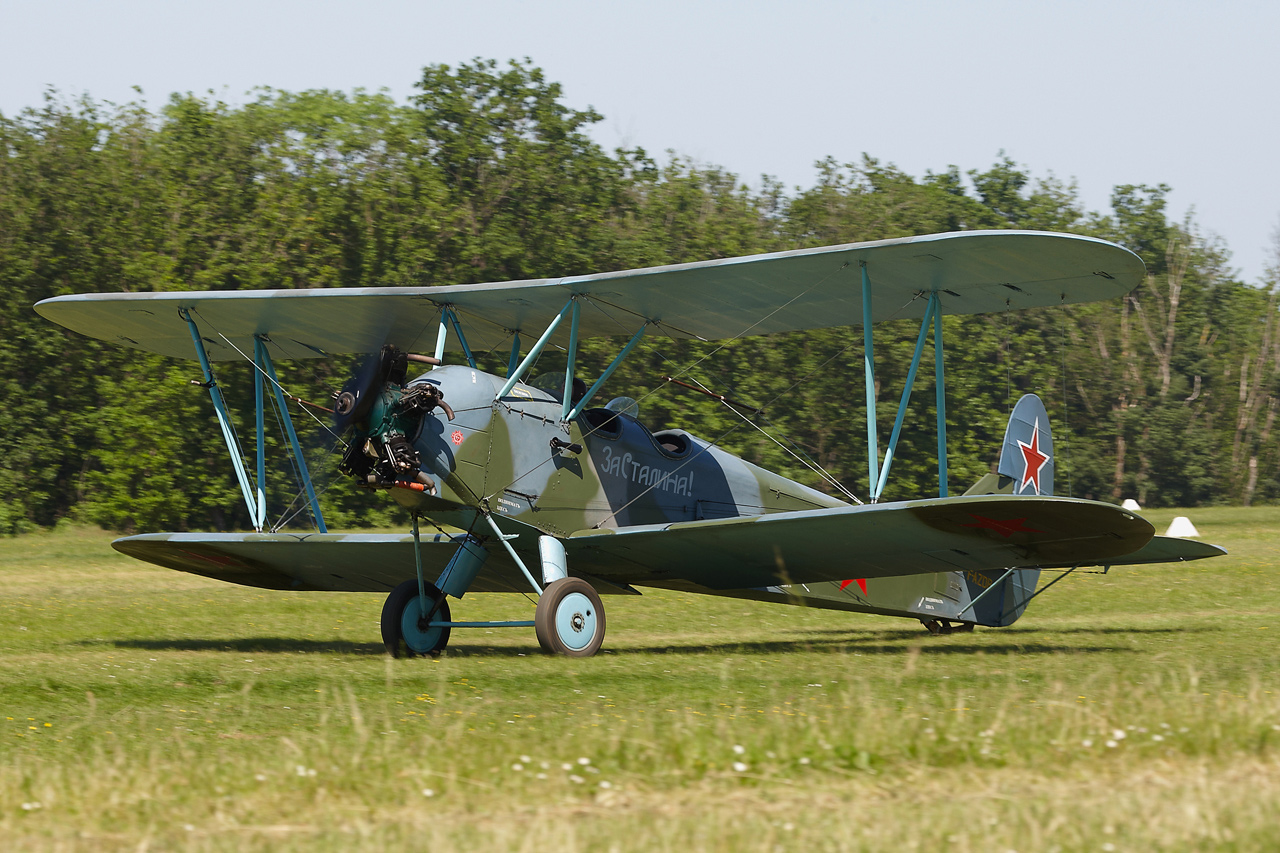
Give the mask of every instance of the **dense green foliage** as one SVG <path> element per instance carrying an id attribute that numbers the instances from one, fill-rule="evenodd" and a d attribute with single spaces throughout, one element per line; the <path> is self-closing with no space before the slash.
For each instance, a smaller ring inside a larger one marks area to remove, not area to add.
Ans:
<path id="1" fill-rule="evenodd" d="M 1035 390 L 1047 400 L 1059 439 L 1059 492 L 1160 506 L 1280 499 L 1280 458 L 1269 441 L 1280 397 L 1280 355 L 1275 294 L 1232 279 L 1225 248 L 1166 216 L 1166 186 L 1117 186 L 1108 213 L 1085 212 L 1072 183 L 1034 177 L 1007 157 L 964 176 L 956 166 L 918 179 L 869 156 L 858 162 L 821 161 L 813 187 L 746 186 L 734 175 L 673 156 L 661 165 L 640 149 L 607 152 L 586 133 L 600 115 L 566 106 L 560 88 L 530 64 L 479 62 L 457 68 L 428 66 L 409 104 L 367 93 L 263 91 L 243 108 L 176 94 L 161 111 L 58 99 L 0 121 L 0 430 L 7 448 L 0 464 L 0 531 L 16 531 L 70 516 L 125 530 L 246 527 L 247 521 L 203 390 L 189 384 L 197 368 L 85 340 L 39 319 L 30 306 L 49 295 L 94 291 L 446 284 L 562 275 L 959 229 L 1012 228 L 1069 231 L 1113 239 L 1141 254 L 1151 275 L 1120 304 L 947 319 L 951 490 L 964 490 L 994 459 L 1008 409 L 1020 393 Z M 857 492 L 865 491 L 867 469 L 859 332 L 842 329 L 702 345 L 650 339 L 612 380 L 609 391 L 641 397 L 651 426 L 680 425 L 762 464 L 819 484 L 797 459 L 718 404 L 660 381 L 676 371 L 719 392 L 767 406 L 762 424 Z M 936 491 L 931 379 L 918 384 L 886 498 L 901 498 Z M 915 324 L 891 321 L 877 328 L 880 418 L 891 423 L 914 341 Z M 335 524 L 389 523 L 393 510 L 338 482 L 322 498 Z M 285 365 L 282 380 L 303 394 L 340 384 L 348 363 Z M 235 366 L 219 371 L 223 386 L 245 411 L 251 374 Z M 620 344 L 595 340 L 585 347 L 583 375 L 595 375 Z M 306 438 L 318 469 L 332 470 L 325 433 L 314 423 Z M 284 468 L 271 477 L 277 506 L 289 505 L 295 490 Z"/>

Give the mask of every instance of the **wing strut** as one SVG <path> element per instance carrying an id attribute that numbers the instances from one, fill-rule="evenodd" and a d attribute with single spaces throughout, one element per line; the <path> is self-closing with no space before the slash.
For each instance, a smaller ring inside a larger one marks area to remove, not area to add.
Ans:
<path id="1" fill-rule="evenodd" d="M 926 309 L 908 372 L 894 424 L 877 483 L 877 489 L 872 495 L 872 502 L 878 502 L 887 480 L 898 442 L 913 388 L 915 378 L 921 359 L 925 342 L 936 307 L 937 295 L 931 293 Z"/>
<path id="2" fill-rule="evenodd" d="M 946 426 L 945 385 L 943 346 L 942 306 L 939 293 L 935 290 L 931 294 L 931 302 L 934 306 L 935 383 L 936 391 L 937 436 L 939 481 L 939 497 L 948 497 L 948 486 Z"/>
<path id="3" fill-rule="evenodd" d="M 866 262 L 860 262 L 861 271 L 863 334 L 864 340 L 864 375 L 865 379 L 869 469 L 869 492 L 873 501 L 879 493 L 878 482 L 878 468 L 879 460 L 876 418 L 872 308 L 872 298 L 870 282 Z"/>
<path id="4" fill-rule="evenodd" d="M 577 418 L 597 392 L 629 354 L 645 334 L 650 321 L 646 321 L 608 366 L 596 381 L 587 391 L 582 398 L 570 412 L 567 419 L 571 421 Z"/>
<path id="5" fill-rule="evenodd" d="M 562 320 L 575 304 L 575 300 L 571 299 L 554 318 L 536 343 L 514 371 L 509 373 L 506 383 L 498 393 L 495 399 L 500 399 L 506 396 L 527 371 L 532 363 L 536 360 Z"/>
<path id="6" fill-rule="evenodd" d="M 948 487 L 944 358 L 941 296 L 938 290 L 929 292 L 926 308 L 883 462 L 879 458 L 876 419 L 874 356 L 872 323 L 864 321 L 864 370 L 866 386 L 869 475 L 871 503 L 878 502 L 884 490 L 897 446 L 931 321 L 933 325 L 935 357 L 935 372 L 939 485 L 939 497 L 948 497 Z M 864 318 L 871 316 L 872 303 L 870 282 L 866 263 L 862 262 L 862 293 Z"/>
<path id="7" fill-rule="evenodd" d="M 462 326 L 457 314 L 451 306 L 446 306 L 443 310 L 447 315 L 462 348 L 465 356 L 469 365 L 472 369 L 476 369 L 477 365 L 462 328 Z"/>
<path id="8" fill-rule="evenodd" d="M 507 377 L 510 377 L 516 370 L 519 362 L 520 342 L 520 335 L 519 330 L 512 330 L 513 339 L 512 342 L 512 347 L 508 362 L 507 371 Z"/>
<path id="9" fill-rule="evenodd" d="M 570 333 L 568 345 L 561 413 L 560 419 L 562 423 L 568 420 L 572 405 L 573 382 L 578 339 L 580 312 L 580 303 L 576 298 L 572 300 Z"/>
<path id="10" fill-rule="evenodd" d="M 204 378 L 204 386 L 208 389 L 225 442 L 250 516 L 254 522 L 256 531 L 261 532 L 262 528 L 261 517 L 254 491 L 244 466 L 242 452 L 231 424 L 231 420 L 220 388 L 213 375 L 207 353 L 197 325 L 186 309 L 178 308 L 178 314 L 188 325 L 201 367 Z M 263 496 L 260 484 L 257 495 Z"/>
<path id="11" fill-rule="evenodd" d="M 964 613 L 975 608 L 978 603 L 1002 585 L 1005 580 L 1013 575 L 1019 568 L 1015 567 L 1006 569 L 1005 573 L 969 603 L 966 607 L 961 610 L 958 616 L 962 617 Z"/>
<path id="12" fill-rule="evenodd" d="M 259 334 L 255 339 L 255 355 L 256 377 L 258 385 L 257 404 L 259 463 L 259 494 L 263 493 L 265 479 L 264 460 L 265 451 L 263 430 L 264 408 L 260 389 L 264 372 L 271 385 L 283 422 L 297 469 L 307 495 L 316 527 L 320 533 L 328 533 L 318 500 L 287 404 L 282 387 L 279 381 L 266 345 L 267 339 Z M 265 520 L 265 496 L 260 513 Z"/>

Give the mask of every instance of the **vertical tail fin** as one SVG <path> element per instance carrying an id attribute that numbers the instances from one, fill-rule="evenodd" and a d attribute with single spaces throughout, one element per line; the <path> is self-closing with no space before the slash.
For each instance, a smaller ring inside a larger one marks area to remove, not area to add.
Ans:
<path id="1" fill-rule="evenodd" d="M 1047 412 L 1041 399 L 1032 393 L 1022 397 L 1014 407 L 1006 431 L 996 473 L 985 476 L 965 494 L 998 494 L 1048 496 L 1054 494 L 1054 445 Z M 980 624 L 994 626 L 1009 626 L 1021 616 L 1038 582 L 1040 570 L 1022 569 L 1014 572 L 1002 582 L 1003 589 L 986 594 L 971 611 L 970 617 Z M 972 601 L 982 594 L 995 579 L 980 573 L 962 573 Z"/>
<path id="2" fill-rule="evenodd" d="M 1029 394 L 1022 397 L 1015 406 L 1008 424 L 997 469 L 999 474 L 1012 479 L 1014 495 L 1054 495 L 1054 456 L 1053 441 L 1046 409 L 1038 396 Z"/>

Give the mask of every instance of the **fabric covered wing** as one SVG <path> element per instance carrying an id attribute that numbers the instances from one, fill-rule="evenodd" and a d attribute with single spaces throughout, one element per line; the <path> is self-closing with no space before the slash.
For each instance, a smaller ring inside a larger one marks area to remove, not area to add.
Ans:
<path id="1" fill-rule="evenodd" d="M 202 533 L 159 533 L 130 536 L 113 541 L 113 547 L 126 555 L 161 566 L 235 584 L 270 589 L 288 590 L 388 592 L 401 582 L 417 576 L 411 534 Z M 489 555 L 468 591 L 530 593 L 529 583 L 505 550 L 492 539 L 485 543 Z M 422 557 L 426 576 L 433 581 L 453 557 L 461 535 L 438 534 L 422 537 Z M 519 537 L 523 560 L 537 573 L 537 532 Z M 586 575 L 599 594 L 638 594 L 633 589 Z M 506 527 L 526 533 L 531 530 L 507 519 Z"/>
<path id="2" fill-rule="evenodd" d="M 485 350 L 510 341 L 510 329 L 537 336 L 573 295 L 585 296 L 580 319 L 581 337 L 628 335 L 646 321 L 660 322 L 663 335 L 711 340 L 862 323 L 862 264 L 866 265 L 873 296 L 872 320 L 923 317 L 929 292 L 938 292 L 944 314 L 968 314 L 1093 301 L 1121 296 L 1140 283 L 1145 269 L 1138 256 L 1112 243 L 1075 235 L 1013 231 L 975 231 L 921 236 L 554 279 L 433 287 L 87 294 L 54 297 L 35 306 L 40 315 L 82 334 L 131 347 L 186 359 L 195 358 L 189 328 L 178 312 L 185 309 L 198 324 L 211 360 L 232 360 L 253 352 L 254 336 L 265 336 L 274 359 L 373 352 L 386 342 L 411 350 L 433 345 L 441 306 L 451 305 L 461 317 L 472 350 Z M 562 323 L 554 341 L 564 344 L 570 324 Z M 122 282 L 121 286 L 146 288 L 150 282 Z M 457 336 L 449 335 L 448 347 L 458 349 Z"/>
<path id="3" fill-rule="evenodd" d="M 162 533 L 138 535 L 115 540 L 112 547 L 131 557 L 173 569 L 238 584 L 271 589 L 387 592 L 416 574 L 412 535 L 354 534 L 256 534 Z M 471 588 L 476 591 L 528 591 L 527 584 L 505 551 L 490 548 L 490 555 Z M 441 573 L 458 546 L 453 536 L 438 534 L 423 537 L 423 560 L 429 579 Z"/>
<path id="4" fill-rule="evenodd" d="M 1154 564 L 1183 562 L 1227 555 L 1227 551 L 1219 546 L 1187 539 L 1173 537 L 1155 536 L 1148 544 L 1136 551 L 1114 559 L 1078 564 L 1087 565 L 1132 566 Z M 1055 568 L 1067 568 L 1069 564 L 1060 564 Z M 1056 566 L 1045 566 L 1045 568 L 1053 568 Z"/>
<path id="5" fill-rule="evenodd" d="M 1154 530 L 1147 521 L 1113 505 L 1067 498 L 986 496 L 948 498 L 785 513 L 726 520 L 699 521 L 612 530 L 581 531 L 566 541 L 571 568 L 618 583 L 659 585 L 674 581 L 689 581 L 713 589 L 755 588 L 780 583 L 799 583 L 893 576 L 967 569 L 995 569 L 1101 563 L 1140 550 L 1151 540 Z"/>

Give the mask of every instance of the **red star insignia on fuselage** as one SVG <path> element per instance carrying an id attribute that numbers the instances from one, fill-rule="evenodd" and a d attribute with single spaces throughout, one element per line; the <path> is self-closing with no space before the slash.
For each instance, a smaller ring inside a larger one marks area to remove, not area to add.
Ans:
<path id="1" fill-rule="evenodd" d="M 1038 445 L 1038 418 L 1034 425 L 1030 445 L 1019 440 L 1017 443 L 1022 453 L 1024 461 L 1024 470 L 1021 484 L 1018 489 L 1019 493 L 1024 492 L 1029 484 L 1033 486 L 1037 495 L 1041 494 L 1040 479 L 1041 470 L 1051 457 L 1040 451 Z"/>
<path id="2" fill-rule="evenodd" d="M 1034 533 L 1045 532 L 1025 526 L 1026 517 L 1003 520 L 994 519 L 972 513 L 968 514 L 976 519 L 976 523 L 966 524 L 962 526 L 993 530 L 1004 538 L 1008 538 L 1015 533 Z"/>

